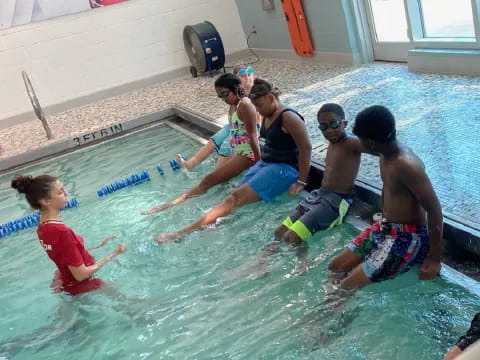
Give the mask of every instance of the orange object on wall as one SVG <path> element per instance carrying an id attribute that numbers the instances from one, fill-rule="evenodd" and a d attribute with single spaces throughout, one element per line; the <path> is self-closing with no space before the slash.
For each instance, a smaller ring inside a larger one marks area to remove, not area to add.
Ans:
<path id="1" fill-rule="evenodd" d="M 99 1 L 101 5 L 106 6 L 115 4 L 126 1 L 127 0 L 102 0 L 100 1 Z"/>
<path id="2" fill-rule="evenodd" d="M 313 47 L 309 31 L 306 17 L 303 9 L 302 0 L 282 0 L 282 6 L 287 22 L 292 44 L 297 54 L 301 56 L 313 56 Z"/>

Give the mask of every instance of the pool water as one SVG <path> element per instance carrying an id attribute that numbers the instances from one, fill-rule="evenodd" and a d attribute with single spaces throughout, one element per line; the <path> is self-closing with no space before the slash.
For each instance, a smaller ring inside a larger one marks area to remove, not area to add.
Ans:
<path id="1" fill-rule="evenodd" d="M 99 293 L 91 293 L 75 298 L 51 293 L 49 288 L 54 266 L 39 245 L 34 228 L 0 239 L 0 324 L 0 358 L 17 359 L 333 359 L 439 359 L 465 330 L 480 304 L 480 299 L 465 289 L 442 278 L 428 282 L 418 282 L 414 270 L 396 279 L 361 290 L 341 307 L 335 308 L 324 304 L 328 263 L 357 232 L 348 224 L 315 236 L 310 242 L 309 257 L 314 260 L 311 270 L 303 276 L 289 276 L 296 263 L 295 255 L 286 249 L 270 258 L 265 271 L 246 272 L 263 246 L 272 240 L 273 229 L 287 216 L 298 200 L 285 195 L 268 204 L 258 203 L 240 209 L 206 231 L 192 233 L 179 242 L 160 246 L 152 240 L 153 235 L 175 230 L 195 220 L 230 193 L 233 182 L 215 187 L 204 196 L 192 199 L 177 207 L 155 215 L 141 216 L 140 211 L 171 199 L 196 184 L 214 165 L 214 156 L 192 172 L 170 170 L 167 163 L 179 151 L 190 157 L 200 146 L 196 141 L 163 125 L 34 166 L 21 171 L 26 174 L 48 173 L 59 177 L 72 196 L 79 200 L 80 207 L 62 212 L 63 221 L 84 237 L 87 246 L 96 245 L 110 233 L 118 236 L 106 246 L 91 252 L 99 260 L 120 243 L 126 243 L 129 250 L 101 269 L 96 275 L 117 288 L 120 296 L 112 298 Z M 0 177 L 0 223 L 29 214 L 27 203 L 9 187 L 13 173 Z M 123 189 L 100 199 L 95 189 L 145 169 L 150 171 L 152 181 Z M 154 168 L 158 163 L 164 166 L 166 176 L 160 177 Z"/>

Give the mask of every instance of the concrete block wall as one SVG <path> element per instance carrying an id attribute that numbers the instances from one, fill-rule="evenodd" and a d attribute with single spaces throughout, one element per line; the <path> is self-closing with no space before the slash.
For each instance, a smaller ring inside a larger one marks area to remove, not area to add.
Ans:
<path id="1" fill-rule="evenodd" d="M 184 50 L 182 34 L 184 26 L 208 20 L 216 26 L 222 37 L 227 55 L 245 49 L 246 42 L 235 0 L 131 0 L 124 3 L 36 23 L 15 27 L 0 31 L 0 129 L 2 121 L 32 111 L 21 76 L 21 71 L 25 70 L 29 74 L 43 107 L 68 101 L 73 99 L 183 68 L 190 64 Z"/>
<path id="2" fill-rule="evenodd" d="M 353 0 L 303 0 L 303 5 L 315 53 L 314 61 L 351 65 L 360 63 L 354 30 L 356 25 L 351 9 Z M 254 25 L 258 34 L 251 37 L 250 44 L 255 49 L 272 50 L 266 52 L 274 56 L 281 56 L 282 53 L 286 54 L 291 53 L 293 58 L 301 59 L 294 53 L 289 33 L 288 27 L 282 7 L 282 0 L 274 0 L 274 9 L 268 11 L 262 10 L 262 1 L 236 0 L 245 33 L 249 34 Z M 265 56 L 263 52 L 259 52 L 260 56 Z"/>

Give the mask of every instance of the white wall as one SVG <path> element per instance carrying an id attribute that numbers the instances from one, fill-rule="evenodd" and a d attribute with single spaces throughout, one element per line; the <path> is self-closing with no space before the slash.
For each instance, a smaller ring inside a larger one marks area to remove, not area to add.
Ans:
<path id="1" fill-rule="evenodd" d="M 246 48 L 246 43 L 235 0 L 131 0 L 124 3 L 42 22 L 15 27 L 0 31 L 0 121 L 32 110 L 23 85 L 21 70 L 27 70 L 43 107 L 53 105 L 142 79 L 147 78 L 188 66 L 189 62 L 184 50 L 182 34 L 184 25 L 191 25 L 207 20 L 212 22 L 223 38 L 226 55 Z"/>

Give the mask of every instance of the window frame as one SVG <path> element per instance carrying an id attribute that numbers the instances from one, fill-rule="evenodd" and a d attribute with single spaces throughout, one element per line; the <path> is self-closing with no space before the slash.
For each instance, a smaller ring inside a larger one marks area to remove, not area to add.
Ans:
<path id="1" fill-rule="evenodd" d="M 479 14 L 480 4 L 480 0 L 471 0 L 473 21 L 475 38 L 456 38 L 434 37 L 426 37 L 425 33 L 423 17 L 423 12 L 421 6 L 421 0 L 404 0 L 407 13 L 407 21 L 409 25 L 411 43 L 417 48 L 444 49 L 450 49 L 469 50 L 480 49 L 480 18 Z"/>

